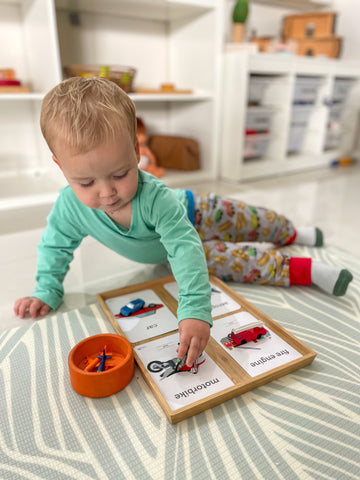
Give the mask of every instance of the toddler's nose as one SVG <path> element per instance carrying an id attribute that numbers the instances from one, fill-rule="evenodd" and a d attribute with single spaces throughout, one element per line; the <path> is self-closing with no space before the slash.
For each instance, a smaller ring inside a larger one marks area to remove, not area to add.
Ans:
<path id="1" fill-rule="evenodd" d="M 115 194 L 116 196 L 116 190 L 114 185 L 110 182 L 104 182 L 101 186 L 100 193 L 100 197 L 102 198 L 106 198 L 113 197 Z"/>

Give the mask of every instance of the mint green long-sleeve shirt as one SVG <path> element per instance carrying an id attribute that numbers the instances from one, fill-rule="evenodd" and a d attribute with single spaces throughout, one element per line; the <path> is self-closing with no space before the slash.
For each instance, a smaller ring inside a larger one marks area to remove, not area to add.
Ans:
<path id="1" fill-rule="evenodd" d="M 48 218 L 48 223 L 38 247 L 37 276 L 37 283 L 35 291 L 31 296 L 39 298 L 52 308 L 57 309 L 63 300 L 63 281 L 73 257 L 73 252 L 80 244 L 83 238 L 89 235 L 119 254 L 129 259 L 143 263 L 159 264 L 169 262 L 179 287 L 178 321 L 188 318 L 196 318 L 212 324 L 211 316 L 210 289 L 207 266 L 200 238 L 188 218 L 186 204 L 185 190 L 171 190 L 159 180 L 143 171 L 139 170 L 139 181 L 137 193 L 132 201 L 132 218 L 129 230 L 117 224 L 102 211 L 89 208 L 79 201 L 69 186 L 63 188 Z"/>

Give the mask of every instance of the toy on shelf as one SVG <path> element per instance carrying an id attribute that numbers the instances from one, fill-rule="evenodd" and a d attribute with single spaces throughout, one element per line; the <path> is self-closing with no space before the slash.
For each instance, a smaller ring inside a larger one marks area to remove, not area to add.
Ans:
<path id="1" fill-rule="evenodd" d="M 22 85 L 20 80 L 16 79 L 15 75 L 15 71 L 12 69 L 0 69 L 0 93 L 26 93 L 30 92 L 30 87 Z"/>
<path id="2" fill-rule="evenodd" d="M 165 172 L 165 169 L 157 165 L 156 157 L 150 149 L 148 145 L 148 140 L 146 128 L 144 123 L 141 118 L 137 117 L 137 136 L 139 143 L 140 157 L 139 168 L 159 178 L 163 176 Z"/>
<path id="3" fill-rule="evenodd" d="M 192 94 L 194 90 L 190 89 L 178 89 L 174 84 L 170 83 L 165 83 L 161 84 L 159 89 L 149 88 L 137 88 L 135 92 L 135 93 L 142 94 Z"/>

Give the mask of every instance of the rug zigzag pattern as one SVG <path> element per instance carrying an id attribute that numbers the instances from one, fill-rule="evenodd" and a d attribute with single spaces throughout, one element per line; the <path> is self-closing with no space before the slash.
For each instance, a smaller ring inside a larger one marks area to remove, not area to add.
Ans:
<path id="1" fill-rule="evenodd" d="M 88 399 L 76 394 L 71 388 L 67 368 L 67 356 L 72 346 L 86 336 L 113 330 L 97 305 L 55 316 L 34 324 L 5 332 L 0 337 L 0 478 L 6 480 L 51 478 L 55 480 L 74 479 L 168 479 L 195 478 L 199 480 L 235 478 L 253 479 L 355 479 L 359 470 L 360 430 L 360 357 L 359 278 L 356 274 L 345 298 L 333 298 L 313 287 L 284 289 L 271 287 L 230 284 L 233 288 L 317 352 L 318 356 L 311 365 L 176 425 L 169 423 L 137 369 L 134 378 L 127 388 L 115 395 L 104 399 Z M 312 249 L 289 247 L 296 254 L 307 254 L 360 272 L 360 261 L 337 249 Z"/>

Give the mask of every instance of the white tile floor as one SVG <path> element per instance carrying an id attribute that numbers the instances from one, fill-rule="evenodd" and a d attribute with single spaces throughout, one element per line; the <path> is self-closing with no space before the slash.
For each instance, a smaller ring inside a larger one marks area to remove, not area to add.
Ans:
<path id="1" fill-rule="evenodd" d="M 323 230 L 326 244 L 339 246 L 360 257 L 360 225 L 359 218 L 360 196 L 360 165 L 334 169 L 320 170 L 283 177 L 267 179 L 240 185 L 220 183 L 222 182 L 197 184 L 196 189 L 203 192 L 212 191 L 230 196 L 235 196 L 255 205 L 264 205 L 286 215 L 297 225 L 316 225 Z M 88 237 L 77 252 L 70 271 L 65 282 L 66 297 L 60 310 L 64 311 L 84 305 L 95 301 L 95 293 L 122 286 L 128 283 L 135 283 L 166 274 L 164 267 L 145 266 L 120 258 Z M 1 269 L 0 290 L 0 331 L 20 325 L 33 320 L 20 320 L 13 315 L 12 307 L 15 300 L 32 292 L 34 285 L 36 258 L 36 246 L 40 239 L 42 228 L 14 232 L 9 214 L 6 221 L 9 226 L 9 233 L 0 233 L 0 265 Z M 27 218 L 26 229 L 32 224 Z"/>

